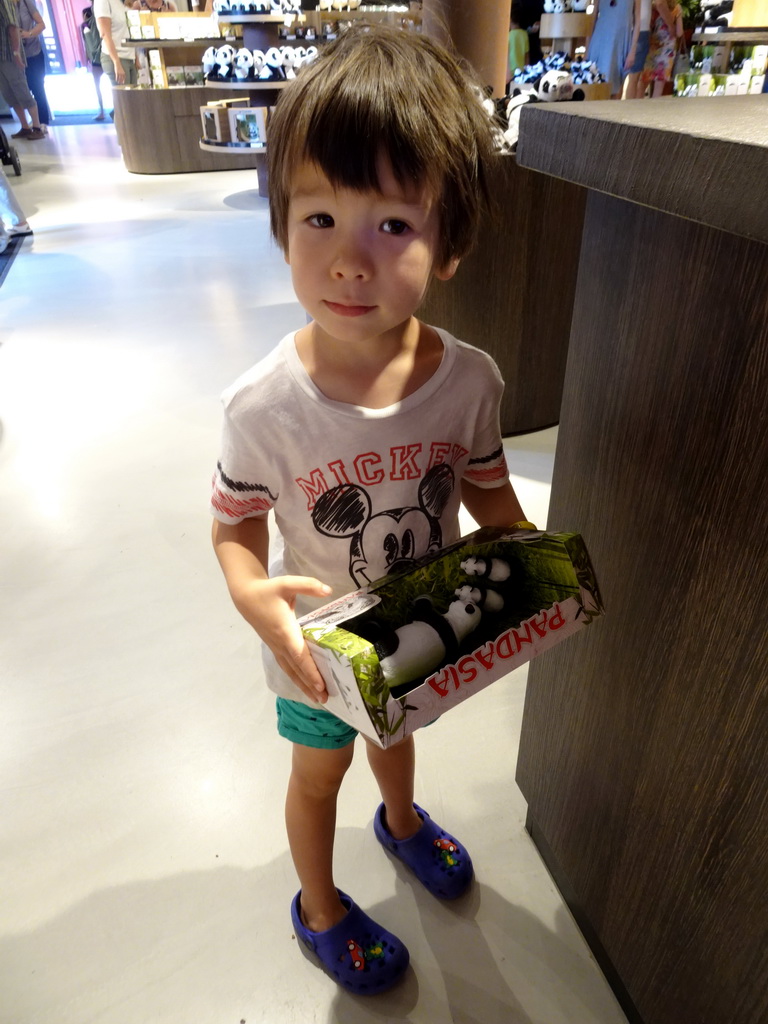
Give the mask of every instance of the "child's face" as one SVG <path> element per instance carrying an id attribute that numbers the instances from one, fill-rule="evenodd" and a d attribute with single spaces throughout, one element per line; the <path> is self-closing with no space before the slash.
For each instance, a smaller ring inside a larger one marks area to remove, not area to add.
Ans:
<path id="1" fill-rule="evenodd" d="M 396 180 L 387 161 L 381 161 L 378 170 L 382 192 L 335 189 L 315 164 L 301 164 L 293 178 L 289 204 L 287 261 L 291 267 L 293 283 L 299 301 L 323 331 L 336 340 L 373 341 L 407 324 L 420 304 L 433 274 L 444 280 L 454 275 L 458 260 L 443 268 L 435 266 L 439 227 L 437 204 L 426 190 L 415 187 L 403 188 Z"/>

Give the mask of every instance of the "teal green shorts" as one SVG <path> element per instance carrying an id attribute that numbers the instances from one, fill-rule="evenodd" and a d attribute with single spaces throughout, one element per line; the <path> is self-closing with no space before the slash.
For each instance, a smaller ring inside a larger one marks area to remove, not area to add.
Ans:
<path id="1" fill-rule="evenodd" d="M 347 746 L 356 739 L 359 732 L 335 716 L 319 707 L 315 708 L 302 703 L 283 698 L 277 696 L 276 703 L 279 734 L 294 743 L 305 746 L 321 749 L 335 749 Z"/>

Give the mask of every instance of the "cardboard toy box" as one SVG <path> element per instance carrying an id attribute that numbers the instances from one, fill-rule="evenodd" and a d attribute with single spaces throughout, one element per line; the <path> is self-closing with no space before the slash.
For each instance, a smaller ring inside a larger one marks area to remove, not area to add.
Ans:
<path id="1" fill-rule="evenodd" d="M 603 610 L 595 577 L 584 542 L 578 534 L 484 528 L 429 556 L 425 556 L 408 572 L 390 575 L 336 600 L 299 620 L 313 657 L 325 681 L 329 695 L 325 708 L 386 749 L 474 694 L 592 622 Z M 426 596 L 439 616 L 446 612 L 464 586 L 492 592 L 490 597 L 473 601 L 480 618 L 475 627 L 434 670 L 404 686 L 388 687 L 373 642 L 384 632 L 392 632 L 407 623 L 415 606 L 425 607 L 419 599 Z M 468 559 L 482 559 L 492 578 L 468 575 L 460 564 Z"/>

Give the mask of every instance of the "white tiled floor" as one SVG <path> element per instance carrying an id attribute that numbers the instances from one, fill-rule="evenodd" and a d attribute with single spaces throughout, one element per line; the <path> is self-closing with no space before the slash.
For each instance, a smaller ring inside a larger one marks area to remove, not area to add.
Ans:
<path id="1" fill-rule="evenodd" d="M 49 140 L 19 144 L 24 174 L 12 182 L 34 229 L 0 289 L 0 509 L 0 665 L 0 1024 L 265 1024 L 405 1021 L 441 1024 L 621 1024 L 625 1020 L 523 828 L 525 806 L 513 778 L 526 674 L 524 669 L 469 701 L 421 734 L 418 800 L 471 846 L 478 878 L 472 895 L 454 906 L 440 906 L 393 865 L 374 840 L 370 821 L 378 798 L 362 759 L 341 794 L 337 864 L 339 883 L 409 944 L 413 966 L 404 985 L 369 1002 L 343 994 L 298 952 L 287 910 L 296 885 L 283 831 L 282 802 L 290 748 L 274 731 L 272 700 L 261 684 L 256 641 L 230 606 L 208 542 L 207 490 L 219 438 L 219 391 L 302 319 L 283 262 L 267 239 L 267 209 L 250 172 L 151 177 L 129 175 L 122 166 L 112 127 L 55 128 Z M 510 441 L 509 453 L 527 514 L 545 522 L 555 430 Z"/>

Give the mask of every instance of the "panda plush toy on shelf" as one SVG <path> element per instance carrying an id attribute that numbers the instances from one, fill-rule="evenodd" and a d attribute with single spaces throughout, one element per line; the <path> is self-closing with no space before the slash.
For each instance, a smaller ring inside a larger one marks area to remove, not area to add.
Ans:
<path id="1" fill-rule="evenodd" d="M 515 152 L 518 144 L 520 115 L 524 106 L 529 103 L 573 101 L 583 101 L 585 97 L 584 90 L 574 86 L 572 74 L 564 70 L 550 70 L 543 75 L 536 85 L 513 86 L 506 110 L 508 126 L 503 134 L 506 152 Z"/>
<path id="2" fill-rule="evenodd" d="M 214 66 L 209 78 L 220 81 L 228 81 L 233 78 L 235 69 L 235 62 L 236 52 L 233 46 L 229 44 L 225 44 L 217 49 L 215 53 Z"/>

